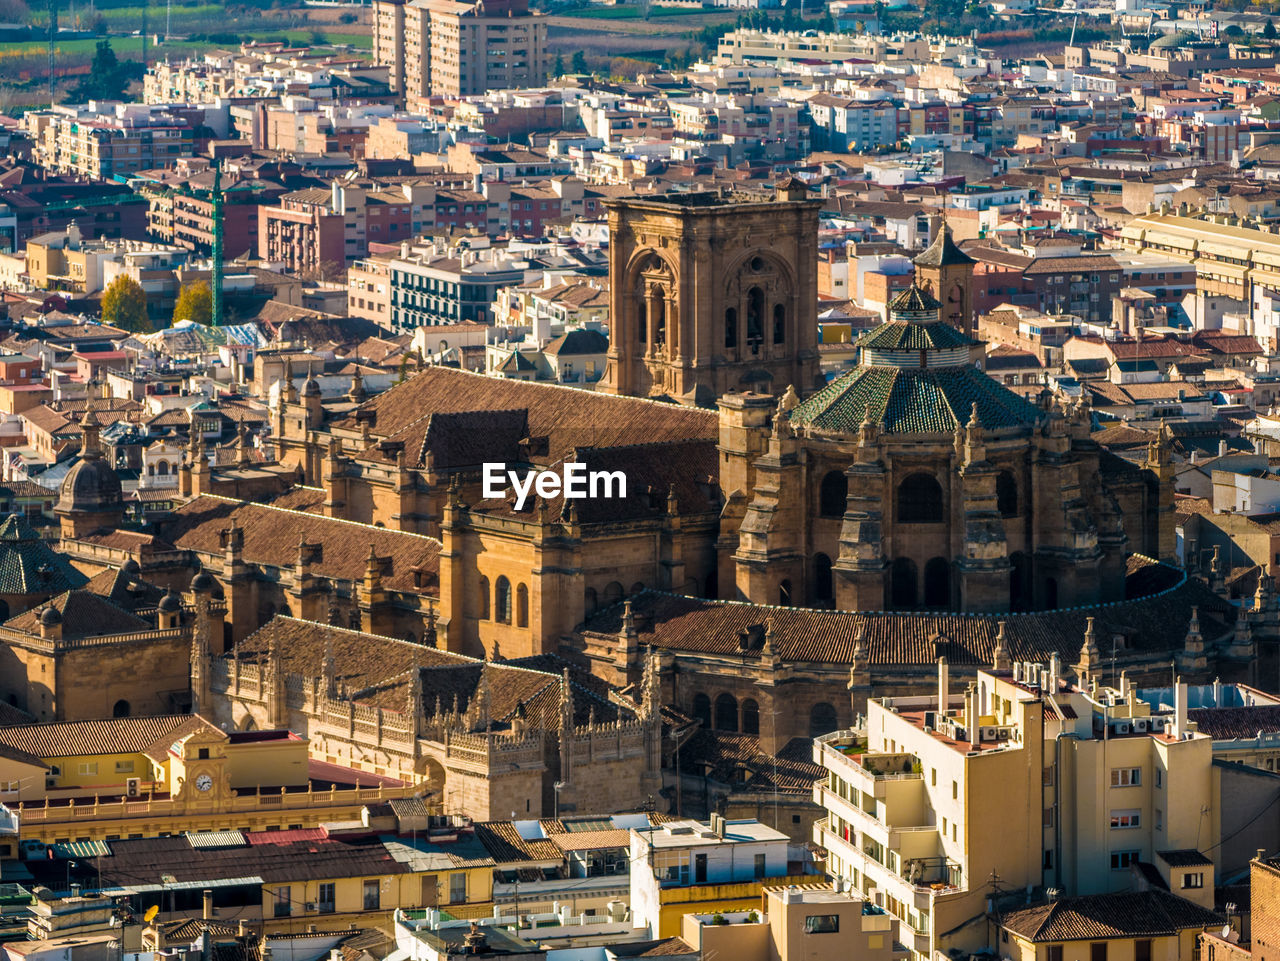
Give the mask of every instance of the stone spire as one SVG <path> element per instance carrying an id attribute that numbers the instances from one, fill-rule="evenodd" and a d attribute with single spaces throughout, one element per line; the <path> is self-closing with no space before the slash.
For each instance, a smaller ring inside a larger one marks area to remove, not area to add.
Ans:
<path id="1" fill-rule="evenodd" d="M 1100 662 L 1100 654 L 1096 639 L 1094 617 L 1091 616 L 1087 618 L 1083 642 L 1076 667 L 1077 674 L 1082 682 L 1088 679 L 1092 676 Z"/>
<path id="2" fill-rule="evenodd" d="M 1006 621 L 1002 620 L 998 622 L 998 628 L 993 655 L 993 670 L 999 672 L 1009 671 L 1011 667 L 1011 660 L 1008 648 L 1006 634 Z"/>

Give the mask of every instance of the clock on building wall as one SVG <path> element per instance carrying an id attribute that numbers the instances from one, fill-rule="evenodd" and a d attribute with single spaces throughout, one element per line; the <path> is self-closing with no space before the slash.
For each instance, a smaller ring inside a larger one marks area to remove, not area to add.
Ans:
<path id="1" fill-rule="evenodd" d="M 195 781 L 195 785 L 198 790 L 202 792 L 207 792 L 213 787 L 213 779 L 209 774 L 205 773 L 198 776 Z"/>

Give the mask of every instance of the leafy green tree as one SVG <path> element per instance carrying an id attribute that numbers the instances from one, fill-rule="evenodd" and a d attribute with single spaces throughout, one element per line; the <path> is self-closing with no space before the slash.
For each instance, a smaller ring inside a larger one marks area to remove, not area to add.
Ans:
<path id="1" fill-rule="evenodd" d="M 81 80 L 68 96 L 72 102 L 84 102 L 88 100 L 113 100 L 122 99 L 129 83 L 130 70 L 118 60 L 109 40 L 104 39 L 97 43 L 89 74 Z"/>
<path id="2" fill-rule="evenodd" d="M 103 294 L 101 313 L 102 323 L 135 333 L 147 333 L 153 330 L 146 308 L 146 294 L 141 285 L 129 275 L 121 274 L 114 279 Z"/>
<path id="3" fill-rule="evenodd" d="M 576 50 L 571 59 L 571 71 L 576 74 L 585 74 L 590 72 L 587 63 L 585 53 L 581 50 Z"/>
<path id="4" fill-rule="evenodd" d="M 1263 37 L 1267 39 L 1275 39 L 1277 35 L 1277 31 L 1273 21 L 1269 19 L 1264 26 L 1262 33 Z"/>
<path id="5" fill-rule="evenodd" d="M 173 320 L 175 324 L 181 321 L 188 320 L 208 326 L 212 321 L 212 292 L 208 282 L 200 281 L 185 286 L 180 293 L 174 307 Z"/>
<path id="6" fill-rule="evenodd" d="M 557 54 L 554 61 L 552 73 L 554 77 L 558 78 L 563 76 L 565 72 L 565 63 L 562 55 Z"/>

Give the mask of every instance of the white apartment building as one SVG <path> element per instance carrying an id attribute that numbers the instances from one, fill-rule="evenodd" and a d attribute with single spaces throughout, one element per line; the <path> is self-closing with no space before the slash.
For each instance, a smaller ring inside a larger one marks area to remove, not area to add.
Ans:
<path id="1" fill-rule="evenodd" d="M 983 672 L 961 692 L 952 692 L 946 659 L 940 659 L 937 697 L 891 697 L 869 702 L 865 732 L 840 731 L 816 739 L 813 757 L 827 770 L 827 779 L 815 785 L 815 798 L 829 814 L 814 826 L 814 841 L 827 850 L 827 872 L 861 891 L 899 921 L 900 939 L 920 959 L 949 948 L 978 949 L 986 943 L 985 906 L 994 877 L 1003 890 L 1054 889 L 1072 895 L 1126 889 L 1136 862 L 1154 863 L 1175 892 L 1211 906 L 1214 866 L 1213 855 L 1219 832 L 1213 799 L 1212 740 L 1188 725 L 1186 685 L 1179 685 L 1173 717 L 1159 717 L 1124 684 L 1119 692 L 1067 682 L 1058 664 L 1007 664 L 1001 643 L 997 649 L 997 669 Z M 1085 643 L 1094 661 L 1080 676 L 1095 672 L 1098 656 L 1091 618 Z"/>

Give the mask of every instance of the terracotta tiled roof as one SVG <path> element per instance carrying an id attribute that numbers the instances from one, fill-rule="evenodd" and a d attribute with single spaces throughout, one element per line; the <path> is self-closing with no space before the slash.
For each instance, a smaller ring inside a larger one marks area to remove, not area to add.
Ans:
<path id="1" fill-rule="evenodd" d="M 193 719 L 193 715 L 162 715 L 67 722 L 57 722 L 0 728 L 0 742 L 42 758 L 72 757 L 114 753 L 143 753 L 159 744 L 168 745 L 177 731 L 187 728 Z"/>
<path id="2" fill-rule="evenodd" d="M 154 624 L 122 608 L 100 595 L 84 590 L 72 590 L 53 598 L 46 604 L 20 614 L 3 623 L 5 628 L 33 636 L 39 636 L 44 611 L 50 607 L 58 611 L 61 618 L 62 634 L 64 638 L 96 637 L 155 630 Z"/>
<path id="3" fill-rule="evenodd" d="M 510 821 L 494 821 L 474 824 L 476 836 L 498 865 L 524 862 L 541 861 L 559 862 L 563 856 L 561 849 L 548 839 L 523 839 Z"/>
<path id="4" fill-rule="evenodd" d="M 412 434 L 425 435 L 431 414 L 486 410 L 526 409 L 530 438 L 548 438 L 548 458 L 555 459 L 573 445 L 602 447 L 690 439 L 718 440 L 717 413 L 636 398 L 598 394 L 562 386 L 501 379 L 444 367 L 428 367 L 361 406 L 376 413 L 375 437 L 405 439 L 407 451 L 413 449 Z M 358 429 L 354 413 L 336 426 Z"/>
<path id="5" fill-rule="evenodd" d="M 785 661 L 850 665 L 856 643 L 861 639 L 871 665 L 932 665 L 942 653 L 954 664 L 970 666 L 991 664 L 999 621 L 1004 619 L 1011 658 L 1026 660 L 1041 659 L 1055 651 L 1070 664 L 1078 656 L 1088 616 L 1095 616 L 1098 637 L 1124 636 L 1128 651 L 1153 652 L 1181 647 L 1193 605 L 1199 607 L 1202 629 L 1207 636 L 1220 637 L 1228 631 L 1228 605 L 1198 581 L 1186 579 L 1176 570 L 1134 556 L 1125 585 L 1132 599 L 1099 606 L 1029 613 L 977 614 L 883 612 L 848 612 L 760 606 L 737 602 L 711 601 L 649 591 L 631 598 L 641 645 L 685 652 L 724 655 L 751 660 L 758 659 L 766 623 L 773 621 L 775 655 Z M 586 632 L 614 636 L 620 631 L 622 604 L 601 611 L 583 625 Z"/>
<path id="6" fill-rule="evenodd" d="M 390 558 L 390 569 L 383 569 L 382 584 L 390 590 L 435 595 L 441 543 L 431 538 L 269 505 L 242 502 L 215 496 L 201 496 L 180 507 L 165 524 L 165 533 L 176 547 L 206 554 L 223 554 L 221 533 L 234 525 L 243 530 L 243 556 L 246 562 L 280 568 L 293 568 L 297 562 L 299 540 L 323 546 L 318 557 L 313 559 L 312 568 L 317 575 L 348 581 L 360 581 L 365 575 L 371 547 L 379 558 Z M 421 587 L 415 587 L 414 568 L 422 570 Z"/>
<path id="7" fill-rule="evenodd" d="M 1188 710 L 1188 719 L 1197 723 L 1200 732 L 1216 740 L 1253 739 L 1261 733 L 1280 732 L 1280 705 L 1256 705 L 1248 707 L 1204 708 Z"/>
<path id="8" fill-rule="evenodd" d="M 1093 895 L 1062 899 L 1043 905 L 1038 905 L 1006 912 L 1002 918 L 1004 927 L 1034 942 L 1057 942 L 1174 935 L 1180 931 L 1220 926 L 1224 921 L 1222 917 L 1191 902 L 1161 891 Z"/>

